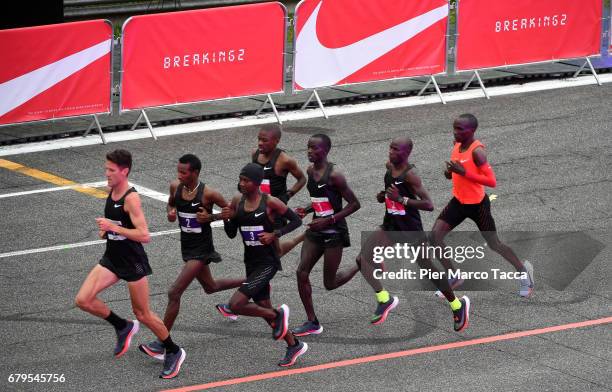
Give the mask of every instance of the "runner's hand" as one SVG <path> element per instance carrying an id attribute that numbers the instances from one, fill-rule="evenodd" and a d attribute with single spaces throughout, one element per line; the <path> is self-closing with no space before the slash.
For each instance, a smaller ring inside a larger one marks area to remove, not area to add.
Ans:
<path id="1" fill-rule="evenodd" d="M 394 201 L 401 202 L 401 197 L 399 193 L 399 189 L 394 185 L 396 184 L 391 184 L 391 185 L 386 191 L 388 198 Z"/>
<path id="2" fill-rule="evenodd" d="M 320 231 L 326 228 L 332 224 L 333 223 L 332 218 L 327 217 L 329 218 L 321 218 L 313 219 L 312 223 L 307 224 L 308 228 L 313 231 Z"/>
<path id="3" fill-rule="evenodd" d="M 177 217 L 177 213 L 176 208 L 172 207 L 167 212 L 167 218 L 169 222 L 175 222 Z"/>
<path id="4" fill-rule="evenodd" d="M 277 238 L 274 233 L 263 232 L 258 234 L 259 239 L 262 244 L 267 245 L 272 244 L 276 239 Z"/>
<path id="5" fill-rule="evenodd" d="M 224 221 L 225 220 L 229 220 L 233 218 L 235 214 L 235 212 L 231 207 L 227 206 L 222 208 L 221 215 Z"/>
<path id="6" fill-rule="evenodd" d="M 377 193 L 376 198 L 379 203 L 384 203 L 385 201 L 385 192 L 384 190 Z"/>
<path id="7" fill-rule="evenodd" d="M 306 216 L 306 212 L 304 208 L 302 207 L 296 207 L 294 210 L 298 216 L 302 219 Z"/>
<path id="8" fill-rule="evenodd" d="M 201 206 L 200 205 L 199 210 L 196 214 L 196 219 L 198 223 L 210 223 L 211 221 L 211 217 L 209 213 L 204 209 L 205 208 Z"/>
<path id="9" fill-rule="evenodd" d="M 447 167 L 447 171 L 455 173 L 459 175 L 464 176 L 466 171 L 464 166 L 458 161 L 454 160 L 456 161 L 446 162 Z"/>

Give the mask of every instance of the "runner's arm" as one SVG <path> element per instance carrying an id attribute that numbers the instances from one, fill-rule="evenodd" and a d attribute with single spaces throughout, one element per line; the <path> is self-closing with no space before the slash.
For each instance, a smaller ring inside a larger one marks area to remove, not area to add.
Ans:
<path id="1" fill-rule="evenodd" d="M 481 147 L 474 149 L 473 154 L 474 163 L 475 163 L 481 173 L 476 173 L 466 170 L 465 177 L 466 178 L 482 185 L 494 188 L 496 185 L 496 179 L 495 174 L 491 166 L 487 161 L 486 152 Z"/>

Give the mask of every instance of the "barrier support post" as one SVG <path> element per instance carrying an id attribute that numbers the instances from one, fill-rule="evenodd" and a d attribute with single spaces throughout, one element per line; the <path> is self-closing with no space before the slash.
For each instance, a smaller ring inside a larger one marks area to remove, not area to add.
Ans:
<path id="1" fill-rule="evenodd" d="M 587 65 L 589 66 L 590 70 L 594 77 L 598 85 L 601 86 L 602 84 L 589 58 L 587 57 L 584 59 L 586 60 L 584 64 L 574 73 L 573 78 L 575 78 L 584 70 Z"/>
<path id="2" fill-rule="evenodd" d="M 89 125 L 86 131 L 83 135 L 83 137 L 85 137 L 89 134 L 92 129 L 92 128 L 95 124 L 97 130 L 100 135 L 103 144 L 107 144 L 106 141 L 105 137 L 101 128 L 97 115 L 93 114 L 92 117 L 92 121 Z"/>
<path id="3" fill-rule="evenodd" d="M 327 119 L 329 118 L 325 110 L 321 100 L 316 89 L 313 89 L 313 91 L 309 97 L 303 105 L 302 104 L 301 110 L 305 109 L 310 103 L 312 101 L 313 97 L 316 98 L 317 103 L 322 112 L 324 117 Z"/>
<path id="4" fill-rule="evenodd" d="M 432 82 L 435 88 L 436 92 L 440 99 L 442 104 L 446 104 L 446 102 L 440 90 L 436 80 L 434 76 L 430 74 L 430 78 L 422 89 L 418 92 L 417 96 L 421 96 L 426 90 L 429 86 Z"/>
<path id="5" fill-rule="evenodd" d="M 134 131 L 139 124 L 142 119 L 144 118 L 146 124 L 154 140 L 157 140 L 157 137 L 154 132 L 152 126 L 146 113 L 144 109 L 141 109 L 139 116 L 136 121 L 133 125 L 130 130 Z"/>
<path id="6" fill-rule="evenodd" d="M 486 98 L 486 99 L 490 99 L 490 97 L 479 74 L 477 70 L 475 70 L 474 73 L 468 81 L 463 87 L 462 89 L 463 91 L 467 90 L 467 89 L 474 80 L 475 78 L 478 80 L 480 87 L 484 94 Z"/>
<path id="7" fill-rule="evenodd" d="M 270 94 L 267 94 L 267 95 L 266 99 L 255 113 L 256 116 L 258 116 L 264 108 L 267 102 L 268 103 L 269 102 L 276 118 L 278 123 L 281 125 L 283 125 L 276 107 Z"/>

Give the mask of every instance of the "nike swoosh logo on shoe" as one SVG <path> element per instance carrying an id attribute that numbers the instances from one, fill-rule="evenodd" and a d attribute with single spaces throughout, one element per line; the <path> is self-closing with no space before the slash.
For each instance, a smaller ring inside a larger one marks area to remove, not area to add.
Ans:
<path id="1" fill-rule="evenodd" d="M 305 23 L 296 40 L 295 81 L 301 88 L 313 88 L 334 85 L 376 60 L 441 20 L 448 16 L 448 5 L 444 5 L 346 46 L 337 48 L 329 48 L 324 46 L 317 36 L 316 28 L 318 15 L 323 2 L 320 2 Z"/>

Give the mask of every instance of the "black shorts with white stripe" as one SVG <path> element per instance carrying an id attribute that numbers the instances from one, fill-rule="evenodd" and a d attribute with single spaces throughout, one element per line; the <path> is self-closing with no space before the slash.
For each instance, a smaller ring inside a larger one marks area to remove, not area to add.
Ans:
<path id="1" fill-rule="evenodd" d="M 270 299 L 270 282 L 278 270 L 277 266 L 270 264 L 253 265 L 246 265 L 246 272 L 247 278 L 245 282 L 240 286 L 239 291 L 256 302 Z"/>

